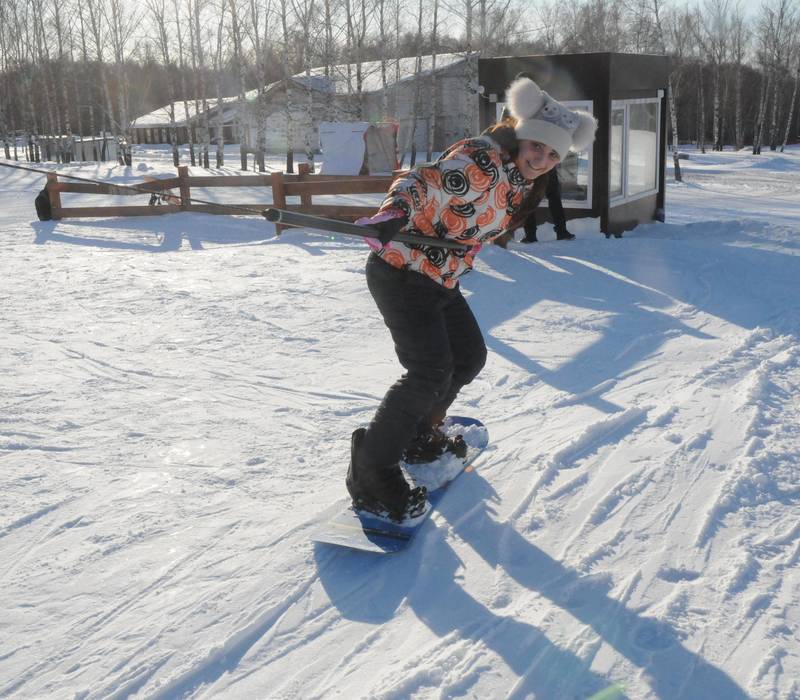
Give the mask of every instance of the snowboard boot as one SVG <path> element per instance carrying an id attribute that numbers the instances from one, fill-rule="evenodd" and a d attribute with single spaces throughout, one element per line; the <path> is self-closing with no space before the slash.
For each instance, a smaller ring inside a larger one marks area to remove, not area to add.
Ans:
<path id="1" fill-rule="evenodd" d="M 556 236 L 557 240 L 575 240 L 575 235 L 571 233 L 565 228 L 556 229 Z"/>
<path id="2" fill-rule="evenodd" d="M 530 243 L 537 242 L 537 230 L 535 225 L 531 225 L 526 221 L 524 228 L 524 235 L 519 242 L 524 243 Z"/>
<path id="3" fill-rule="evenodd" d="M 366 511 L 382 517 L 388 516 L 391 520 L 398 522 L 415 518 L 423 514 L 427 508 L 427 491 L 425 487 L 410 488 L 398 463 L 381 467 L 371 467 L 363 464 L 359 458 L 360 447 L 366 431 L 363 427 L 353 431 L 351 439 L 351 458 L 346 480 L 346 486 L 356 510 Z"/>
<path id="4" fill-rule="evenodd" d="M 467 446 L 461 435 L 449 438 L 440 428 L 441 423 L 437 425 L 427 425 L 422 428 L 414 439 L 407 447 L 404 454 L 404 462 L 411 464 L 430 462 L 434 461 L 446 453 L 451 453 L 462 459 L 466 458 Z"/>

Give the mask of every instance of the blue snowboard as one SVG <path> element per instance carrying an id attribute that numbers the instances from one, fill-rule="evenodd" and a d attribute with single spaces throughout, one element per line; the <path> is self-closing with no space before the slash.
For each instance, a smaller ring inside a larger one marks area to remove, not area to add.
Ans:
<path id="1" fill-rule="evenodd" d="M 467 456 L 463 459 L 449 453 L 430 463 L 402 465 L 408 479 L 415 486 L 426 486 L 428 490 L 428 501 L 430 505 L 427 512 L 410 522 L 401 524 L 363 512 L 354 510 L 349 502 L 345 505 L 338 503 L 322 514 L 319 523 L 312 533 L 311 541 L 376 553 L 394 553 L 405 550 L 442 498 L 450 482 L 465 470 L 469 470 L 476 459 L 488 445 L 488 430 L 478 419 L 458 416 L 448 416 L 443 427 L 448 435 L 462 435 L 468 446 Z"/>

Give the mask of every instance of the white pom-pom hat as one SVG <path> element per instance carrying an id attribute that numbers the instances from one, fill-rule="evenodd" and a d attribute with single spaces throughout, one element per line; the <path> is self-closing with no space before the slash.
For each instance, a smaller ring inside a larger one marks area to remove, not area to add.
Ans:
<path id="1" fill-rule="evenodd" d="M 515 130 L 518 139 L 537 141 L 545 144 L 555 150 L 563 160 L 569 151 L 579 152 L 586 149 L 594 140 L 597 123 L 596 118 L 584 110 L 572 110 L 555 100 L 529 78 L 522 77 L 513 81 L 505 93 L 509 112 L 518 121 Z"/>

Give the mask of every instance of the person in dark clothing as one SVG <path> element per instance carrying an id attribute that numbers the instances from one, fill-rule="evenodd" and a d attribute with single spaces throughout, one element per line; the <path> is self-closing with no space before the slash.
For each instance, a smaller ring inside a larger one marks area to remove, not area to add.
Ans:
<path id="1" fill-rule="evenodd" d="M 546 195 L 552 218 L 557 240 L 571 240 L 576 237 L 567 230 L 565 214 L 561 198 L 561 185 L 556 167 L 547 174 L 548 181 L 546 191 Z M 537 225 L 534 211 L 526 220 L 524 224 L 525 236 L 521 239 L 521 243 L 531 243 L 537 241 Z"/>
<path id="2" fill-rule="evenodd" d="M 457 142 L 434 163 L 420 166 L 395 181 L 376 215 L 359 223 L 369 223 L 381 233 L 366 264 L 367 285 L 394 341 L 395 351 L 405 373 L 389 388 L 368 427 L 354 430 L 346 486 L 356 509 L 402 521 L 423 514 L 428 507 L 425 487 L 410 487 L 399 464 L 411 451 L 435 457 L 447 450 L 458 453 L 459 446 L 440 429 L 448 409 L 464 385 L 470 383 L 483 368 L 488 355 L 481 330 L 459 288 L 460 277 L 471 270 L 480 247 L 525 221 L 543 197 L 548 173 L 571 150 L 582 150 L 593 140 L 597 122 L 590 114 L 562 106 L 525 77 L 509 86 L 510 119 L 478 137 Z M 458 250 L 392 241 L 399 232 L 453 240 L 467 246 Z"/>

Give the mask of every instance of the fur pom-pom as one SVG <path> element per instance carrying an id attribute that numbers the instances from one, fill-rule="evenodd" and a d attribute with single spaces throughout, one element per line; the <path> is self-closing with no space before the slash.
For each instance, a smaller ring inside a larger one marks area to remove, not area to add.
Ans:
<path id="1" fill-rule="evenodd" d="M 518 119 L 529 119 L 543 107 L 545 100 L 543 92 L 535 82 L 527 78 L 518 78 L 512 82 L 506 91 L 506 99 L 509 111 L 512 116 Z"/>
<path id="2" fill-rule="evenodd" d="M 573 110 L 579 116 L 579 123 L 573 134 L 573 141 L 572 150 L 576 152 L 580 152 L 586 149 L 594 140 L 596 131 L 598 124 L 597 119 L 589 113 L 582 110 Z"/>

